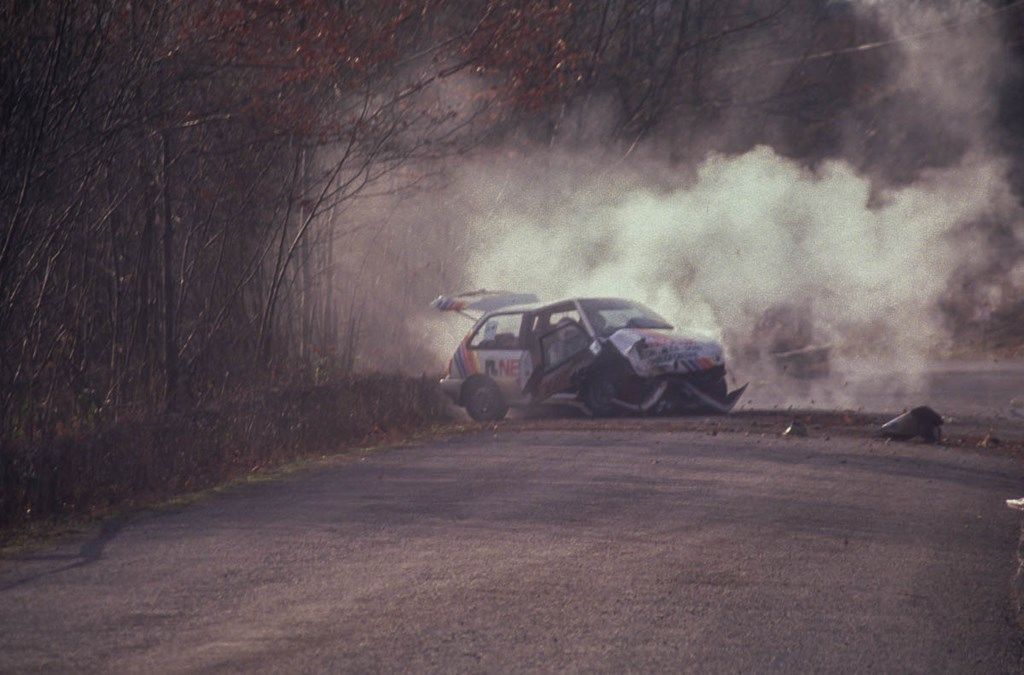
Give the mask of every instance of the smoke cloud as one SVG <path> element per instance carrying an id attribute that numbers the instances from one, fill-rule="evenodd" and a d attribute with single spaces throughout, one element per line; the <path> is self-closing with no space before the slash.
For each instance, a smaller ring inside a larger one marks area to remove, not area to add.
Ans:
<path id="1" fill-rule="evenodd" d="M 914 380 L 926 362 L 951 345 L 939 306 L 955 278 L 984 270 L 996 252 L 987 242 L 986 227 L 997 223 L 1021 239 L 1021 210 L 1006 180 L 1009 164 L 993 141 L 994 93 L 1004 49 L 982 3 L 954 3 L 942 11 L 912 3 L 861 3 L 857 8 L 888 27 L 894 41 L 885 117 L 867 121 L 848 115 L 847 140 L 838 156 L 808 165 L 761 144 L 733 156 L 712 152 L 693 167 L 658 161 L 655 144 L 621 156 L 546 148 L 495 154 L 464 166 L 455 183 L 467 228 L 467 286 L 534 291 L 546 299 L 577 295 L 624 296 L 647 302 L 682 328 L 722 338 L 741 371 L 763 377 L 756 364 L 742 364 L 744 346 L 757 339 L 757 322 L 764 312 L 781 305 L 796 306 L 813 317 L 816 343 L 833 345 L 833 378 L 828 384 L 801 393 L 832 403 L 847 403 L 836 387 L 869 369 L 884 368 L 890 378 Z M 880 152 L 881 137 L 891 148 Z"/>
<path id="2" fill-rule="evenodd" d="M 736 379 L 755 379 L 754 401 L 859 405 L 845 385 L 882 372 L 894 386 L 914 386 L 925 366 L 952 346 L 947 313 L 952 293 L 967 311 L 1023 295 L 1024 216 L 1007 177 L 1016 159 L 1004 152 L 998 120 L 998 91 L 1012 62 L 1000 31 L 998 11 L 982 2 L 896 3 L 865 1 L 840 4 L 872 32 L 860 39 L 881 45 L 845 58 L 830 88 L 846 92 L 832 121 L 838 140 L 810 148 L 797 143 L 799 115 L 775 123 L 767 103 L 756 127 L 749 106 L 701 128 L 700 137 L 669 123 L 639 143 L 600 142 L 616 113 L 588 95 L 584 109 L 566 111 L 564 119 L 577 121 L 574 129 L 538 144 L 517 137 L 460 159 L 452 168 L 445 186 L 411 199 L 395 221 L 440 224 L 428 235 L 410 226 L 412 267 L 423 271 L 416 302 L 424 305 L 436 293 L 481 288 L 532 291 L 548 300 L 577 295 L 630 297 L 652 306 L 680 328 L 722 339 Z M 832 346 L 832 376 L 826 383 L 785 385 L 765 363 L 750 358 L 763 314 L 779 306 L 794 306 L 814 322 L 814 343 Z M 405 361 L 433 371 L 445 362 L 467 326 L 457 318 L 410 310 L 404 319 L 408 341 L 429 352 Z M 756 70 L 793 59 L 777 42 L 772 53 L 738 47 L 733 54 L 755 54 L 746 64 L 731 58 L 727 76 L 747 75 L 745 100 L 772 99 L 763 87 L 784 87 L 786 78 Z M 691 144 L 680 152 L 681 137 Z"/>
<path id="3" fill-rule="evenodd" d="M 498 181 L 494 174 L 475 189 L 479 200 L 495 206 L 472 225 L 479 244 L 469 269 L 476 286 L 535 291 L 548 300 L 571 295 L 626 296 L 657 308 L 679 327 L 724 338 L 734 357 L 756 334 L 756 323 L 765 311 L 782 304 L 798 305 L 813 313 L 819 341 L 837 346 L 838 357 L 887 357 L 903 372 L 912 374 L 927 356 L 943 346 L 945 335 L 936 307 L 948 285 L 949 275 L 974 254 L 955 236 L 961 226 L 1000 211 L 1012 214 L 1017 207 L 1003 179 L 1005 166 L 999 161 L 970 156 L 954 167 L 925 171 L 912 186 L 874 191 L 871 180 L 842 161 L 828 161 L 812 171 L 762 146 L 739 156 L 709 156 L 692 177 L 673 190 L 654 190 L 640 185 L 636 175 L 625 179 L 602 172 L 583 180 L 575 159 L 544 157 L 544 170 L 530 171 L 521 159 L 513 161 Z"/>

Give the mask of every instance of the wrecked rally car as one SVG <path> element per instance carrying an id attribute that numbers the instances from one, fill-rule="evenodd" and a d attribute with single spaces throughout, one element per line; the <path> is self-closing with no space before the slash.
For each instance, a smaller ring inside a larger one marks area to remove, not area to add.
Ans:
<path id="1" fill-rule="evenodd" d="M 545 402 L 577 405 L 593 416 L 696 411 L 728 413 L 747 387 L 727 392 L 722 345 L 675 332 L 663 318 L 637 302 L 611 298 L 577 298 L 539 304 L 533 295 L 478 291 L 453 297 L 441 296 L 431 304 L 438 310 L 458 312 L 476 320 L 454 354 L 440 387 L 457 404 L 463 406 L 475 421 L 502 420 L 510 407 L 525 407 Z M 484 312 L 477 320 L 471 311 Z"/>

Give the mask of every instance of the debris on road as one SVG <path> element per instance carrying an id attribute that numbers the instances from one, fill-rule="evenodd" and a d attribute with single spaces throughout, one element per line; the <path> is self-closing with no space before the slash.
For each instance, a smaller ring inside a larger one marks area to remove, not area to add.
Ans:
<path id="1" fill-rule="evenodd" d="M 1024 498 L 1019 498 L 1017 499 L 1010 499 L 1006 500 L 1006 506 L 1012 509 L 1024 511 Z"/>
<path id="2" fill-rule="evenodd" d="M 801 421 L 797 419 L 793 419 L 791 423 L 782 434 L 785 437 L 805 437 L 809 434 L 806 425 Z"/>
<path id="3" fill-rule="evenodd" d="M 928 406 L 919 406 L 896 417 L 883 425 L 877 432 L 878 436 L 895 440 L 909 440 L 915 437 L 920 437 L 927 442 L 937 442 L 941 437 L 941 427 L 944 419 L 936 412 Z"/>
<path id="4" fill-rule="evenodd" d="M 987 448 L 994 447 L 1000 444 L 1000 439 L 992 434 L 991 429 L 982 439 L 977 445 L 982 448 Z"/>

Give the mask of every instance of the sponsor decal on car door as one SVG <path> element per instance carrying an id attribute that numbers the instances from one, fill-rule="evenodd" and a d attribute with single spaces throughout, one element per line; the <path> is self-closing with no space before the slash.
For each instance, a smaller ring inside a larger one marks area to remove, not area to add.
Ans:
<path id="1" fill-rule="evenodd" d="M 532 364 L 527 350 L 523 348 L 520 336 L 523 317 L 523 313 L 496 314 L 486 320 L 469 342 L 467 351 L 472 353 L 472 359 L 475 363 L 476 371 L 489 377 L 499 386 L 508 401 L 513 401 L 522 398 L 522 390 L 532 371 Z"/>

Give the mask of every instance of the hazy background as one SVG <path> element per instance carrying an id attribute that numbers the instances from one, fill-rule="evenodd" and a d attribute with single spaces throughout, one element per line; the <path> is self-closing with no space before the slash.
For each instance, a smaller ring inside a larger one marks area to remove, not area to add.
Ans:
<path id="1" fill-rule="evenodd" d="M 682 327 L 723 338 L 741 373 L 764 384 L 774 378 L 739 357 L 763 312 L 780 304 L 794 304 L 813 316 L 818 343 L 834 345 L 834 378 L 811 389 L 801 382 L 781 395 L 834 403 L 854 403 L 838 386 L 885 371 L 896 386 L 919 377 L 924 364 L 957 349 L 971 322 L 1013 307 L 1022 298 L 1024 221 L 1013 179 L 1021 159 L 1018 142 L 1002 118 L 1004 107 L 1016 105 L 1020 65 L 1005 34 L 1009 10 L 978 2 L 918 3 L 833 2 L 813 19 L 836 25 L 807 27 L 811 13 L 787 15 L 770 38 L 760 34 L 722 47 L 708 88 L 729 101 L 709 120 L 680 109 L 657 119 L 649 132 L 628 143 L 615 137 L 622 124 L 619 102 L 594 94 L 568 104 L 555 131 L 541 142 L 521 131 L 494 147 L 481 148 L 451 166 L 448 181 L 411 202 L 425 230 L 438 222 L 450 233 L 437 292 L 483 287 L 537 292 L 545 300 L 570 295 L 618 295 L 642 300 Z M 440 364 L 465 326 L 459 320 L 428 317 L 413 325 L 429 336 Z M 808 38 L 829 31 L 846 34 L 845 47 Z"/>
<path id="2" fill-rule="evenodd" d="M 749 356 L 764 312 L 788 305 L 812 321 L 816 343 L 833 345 L 834 377 L 813 387 L 799 383 L 776 396 L 844 402 L 843 385 L 871 370 L 912 383 L 928 359 L 1019 352 L 1024 315 L 1024 218 L 1024 3 L 1010 0 L 891 1 L 843 0 L 423 0 L 279 3 L 46 0 L 3 5 L 0 15 L 0 409 L 4 436 L 32 436 L 126 413 L 203 406 L 256 388 L 326 382 L 357 370 L 439 374 L 467 326 L 462 317 L 438 315 L 427 307 L 435 296 L 483 287 L 536 292 L 547 299 L 576 294 L 624 295 L 649 303 L 679 326 L 722 338 L 735 373 L 768 392 L 782 380 Z"/>

